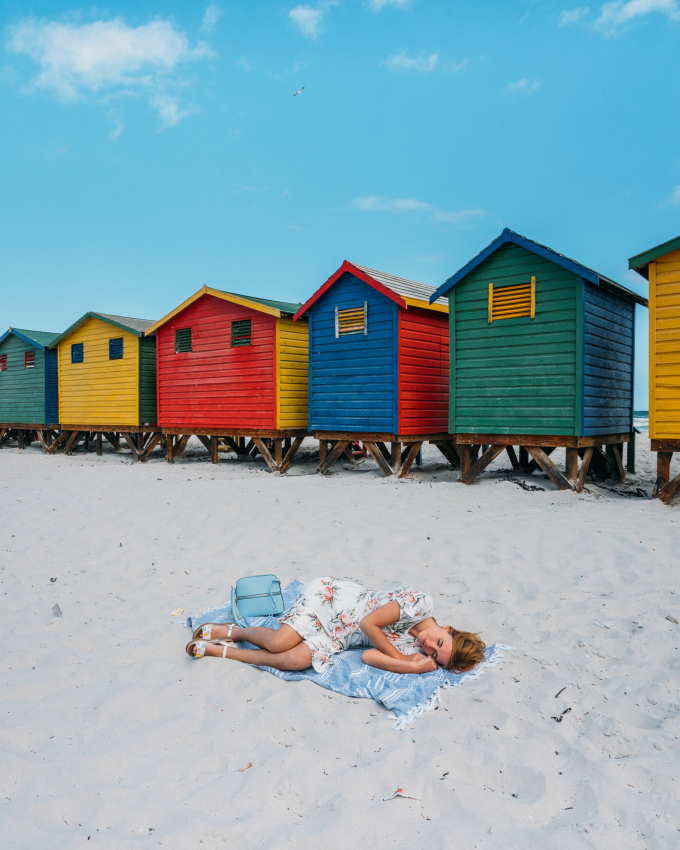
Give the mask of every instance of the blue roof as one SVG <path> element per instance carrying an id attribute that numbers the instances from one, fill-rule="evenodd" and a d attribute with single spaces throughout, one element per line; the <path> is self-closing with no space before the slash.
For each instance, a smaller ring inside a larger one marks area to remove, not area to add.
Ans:
<path id="1" fill-rule="evenodd" d="M 505 228 L 500 236 L 492 242 L 475 257 L 445 282 L 430 298 L 430 304 L 438 298 L 444 296 L 462 279 L 466 276 L 504 244 L 512 242 L 552 262 L 595 284 L 603 287 L 629 300 L 633 300 L 644 306 L 648 306 L 648 301 L 643 297 L 610 279 L 564 256 L 509 229 Z"/>

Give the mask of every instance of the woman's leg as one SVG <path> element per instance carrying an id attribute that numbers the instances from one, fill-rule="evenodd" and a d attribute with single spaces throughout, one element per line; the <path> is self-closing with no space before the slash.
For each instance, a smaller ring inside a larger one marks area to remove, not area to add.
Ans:
<path id="1" fill-rule="evenodd" d="M 282 652 L 272 652 L 262 649 L 253 650 L 228 648 L 226 658 L 258 666 L 268 666 L 283 671 L 297 671 L 306 669 L 312 666 L 311 651 L 308 645 L 300 642 L 292 648 Z M 224 647 L 221 645 L 208 643 L 205 652 L 206 656 L 222 657 Z"/>
<path id="2" fill-rule="evenodd" d="M 272 653 L 282 653 L 294 648 L 302 641 L 302 637 L 290 626 L 283 624 L 277 630 L 266 627 L 251 627 L 241 628 L 237 626 L 231 631 L 231 640 L 238 641 L 247 641 Z M 228 626 L 222 625 L 217 625 L 212 628 L 211 639 L 225 639 L 228 634 Z"/>

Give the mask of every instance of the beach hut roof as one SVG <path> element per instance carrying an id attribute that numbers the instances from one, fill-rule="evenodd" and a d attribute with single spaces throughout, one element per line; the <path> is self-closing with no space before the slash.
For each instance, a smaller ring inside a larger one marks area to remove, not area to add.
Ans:
<path id="1" fill-rule="evenodd" d="M 54 339 L 49 347 L 55 347 L 66 337 L 86 321 L 90 318 L 98 319 L 136 335 L 140 337 L 145 335 L 149 335 L 151 326 L 154 324 L 153 320 L 147 320 L 101 313 L 89 311 L 66 330 Z"/>
<path id="2" fill-rule="evenodd" d="M 51 332 L 46 332 L 36 331 L 14 328 L 10 327 L 5 333 L 0 336 L 0 345 L 9 335 L 14 335 L 42 350 L 49 348 L 53 341 L 57 338 L 58 334 Z"/>
<path id="3" fill-rule="evenodd" d="M 589 281 L 621 296 L 647 307 L 649 302 L 643 297 L 610 279 L 592 270 L 549 248 L 520 235 L 506 227 L 500 236 L 493 241 L 476 256 L 445 282 L 430 298 L 431 302 L 440 296 L 445 295 L 448 291 L 505 243 L 514 243 L 580 276 Z"/>
<path id="4" fill-rule="evenodd" d="M 295 321 L 299 318 L 345 273 L 350 273 L 382 293 L 402 307 L 416 306 L 448 312 L 448 298 L 442 297 L 436 299 L 430 298 L 435 291 L 435 287 L 357 264 L 344 261 L 341 266 L 300 308 L 294 316 Z"/>
<path id="5" fill-rule="evenodd" d="M 680 236 L 679 236 L 633 257 L 629 259 L 629 268 L 637 272 L 646 279 L 648 279 L 648 269 L 649 263 L 654 261 L 658 258 L 672 252 L 680 249 Z"/>
<path id="6" fill-rule="evenodd" d="M 259 311 L 263 312 L 278 318 L 284 315 L 294 315 L 301 303 L 284 302 L 228 292 L 208 287 L 205 284 L 202 288 L 161 319 L 157 321 L 148 329 L 146 333 L 154 333 L 163 325 L 204 295 L 209 295 Z"/>

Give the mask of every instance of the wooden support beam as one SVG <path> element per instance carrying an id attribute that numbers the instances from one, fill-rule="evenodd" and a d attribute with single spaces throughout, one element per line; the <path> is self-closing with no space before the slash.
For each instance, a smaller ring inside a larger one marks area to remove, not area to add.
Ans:
<path id="1" fill-rule="evenodd" d="M 72 431 L 74 432 L 69 432 L 70 434 L 69 438 L 64 446 L 63 455 L 70 455 L 75 447 L 83 436 L 84 436 L 84 432 L 80 431 Z"/>
<path id="2" fill-rule="evenodd" d="M 578 451 L 576 448 L 568 447 L 566 449 L 566 462 L 565 467 L 566 478 L 573 484 L 575 484 L 578 478 Z"/>
<path id="3" fill-rule="evenodd" d="M 503 445 L 491 445 L 466 471 L 461 473 L 458 478 L 459 482 L 467 485 L 471 484 L 484 469 L 507 448 Z"/>
<path id="4" fill-rule="evenodd" d="M 398 477 L 401 478 L 405 478 L 408 474 L 418 454 L 422 447 L 422 442 L 417 442 L 409 445 L 407 455 L 403 460 Z"/>
<path id="5" fill-rule="evenodd" d="M 226 436 L 222 439 L 231 447 L 238 457 L 243 456 L 244 452 L 243 447 L 241 443 L 240 438 L 234 438 L 230 436 Z"/>
<path id="6" fill-rule="evenodd" d="M 588 473 L 594 450 L 594 447 L 587 447 L 584 452 L 581 464 L 581 468 L 579 472 L 577 481 L 576 492 L 581 493 L 584 487 L 587 474 Z"/>
<path id="7" fill-rule="evenodd" d="M 602 450 L 600 446 L 594 446 L 593 454 L 590 465 L 593 472 L 602 480 L 607 480 L 613 477 L 614 471 L 614 461 Z"/>
<path id="8" fill-rule="evenodd" d="M 281 468 L 283 456 L 283 439 L 279 438 L 275 438 L 274 443 L 274 457 L 275 463 L 277 470 Z"/>
<path id="9" fill-rule="evenodd" d="M 279 469 L 280 475 L 285 473 L 303 441 L 304 437 L 296 437 L 290 446 L 284 457 L 281 465 Z"/>
<path id="10" fill-rule="evenodd" d="M 195 435 L 210 453 L 211 449 L 210 437 L 200 434 Z"/>
<path id="11" fill-rule="evenodd" d="M 45 435 L 47 432 L 41 431 L 43 430 L 39 430 L 35 433 L 37 433 L 42 446 L 44 452 L 47 453 L 49 448 Z"/>
<path id="12" fill-rule="evenodd" d="M 627 472 L 634 474 L 636 470 L 635 468 L 636 450 L 636 434 L 634 430 L 630 435 L 630 439 L 627 444 L 626 461 L 626 466 Z"/>
<path id="13" fill-rule="evenodd" d="M 527 474 L 532 474 L 535 470 L 539 468 L 539 464 L 533 459 L 532 461 L 528 463 L 527 470 Z M 546 447 L 541 447 L 544 453 L 548 456 L 554 452 L 556 447 L 552 446 L 544 446 Z"/>
<path id="14" fill-rule="evenodd" d="M 183 435 L 176 441 L 174 453 L 174 457 L 178 458 L 182 458 L 184 454 L 186 448 L 191 435 L 186 434 Z"/>
<path id="15" fill-rule="evenodd" d="M 139 461 L 139 452 L 135 443 L 130 433 L 123 432 L 123 436 L 134 457 L 135 461 Z"/>
<path id="16" fill-rule="evenodd" d="M 400 475 L 402 465 L 401 460 L 401 443 L 394 440 L 391 444 L 390 457 L 389 462 L 394 474 L 399 477 Z"/>
<path id="17" fill-rule="evenodd" d="M 385 457 L 382 451 L 375 442 L 364 440 L 363 443 L 386 477 L 390 477 L 393 473 L 388 460 Z"/>
<path id="18" fill-rule="evenodd" d="M 217 436 L 210 436 L 211 461 L 214 464 L 218 464 L 218 440 Z"/>
<path id="19" fill-rule="evenodd" d="M 58 437 L 52 442 L 48 449 L 48 454 L 52 455 L 55 453 L 57 448 L 69 438 L 70 432 L 62 431 Z"/>
<path id="20" fill-rule="evenodd" d="M 103 435 L 111 445 L 115 451 L 120 451 L 121 449 L 119 438 L 116 433 L 112 432 L 103 432 Z"/>
<path id="21" fill-rule="evenodd" d="M 542 448 L 533 446 L 527 446 L 527 450 L 532 457 L 541 468 L 552 481 L 559 490 L 572 490 L 572 485 L 558 468 L 550 459 L 548 455 Z"/>
<path id="22" fill-rule="evenodd" d="M 317 472 L 324 474 L 328 471 L 344 451 L 346 447 L 350 444 L 351 440 L 338 440 L 331 450 L 331 451 L 327 453 L 323 462 L 319 466 Z M 322 444 L 327 441 L 321 441 Z"/>
<path id="23" fill-rule="evenodd" d="M 260 437 L 253 437 L 253 440 L 263 458 L 272 473 L 278 470 L 275 462 L 265 444 Z"/>
<path id="24" fill-rule="evenodd" d="M 103 446 L 103 436 L 102 432 L 97 432 L 96 439 L 96 450 L 97 456 L 102 456 Z"/>
<path id="25" fill-rule="evenodd" d="M 623 451 L 623 443 L 619 444 L 614 444 L 611 446 L 614 458 L 615 465 L 618 476 L 620 482 L 625 483 L 626 479 L 626 472 L 623 463 L 622 455 Z"/>
<path id="26" fill-rule="evenodd" d="M 328 442 L 324 439 L 319 439 L 319 448 L 320 464 L 318 472 L 324 464 L 326 460 L 328 453 Z"/>
<path id="27" fill-rule="evenodd" d="M 670 466 L 673 454 L 673 451 L 657 451 L 657 477 L 652 494 L 654 498 L 669 484 L 670 474 Z"/>
<path id="28" fill-rule="evenodd" d="M 391 456 L 390 452 L 387 448 L 384 441 L 375 441 L 375 444 L 382 454 L 385 459 L 389 463 Z"/>
<path id="29" fill-rule="evenodd" d="M 443 455 L 449 463 L 454 469 L 460 468 L 461 463 L 459 449 L 451 440 L 438 440 L 433 443 Z"/>
<path id="30" fill-rule="evenodd" d="M 519 446 L 519 462 L 520 468 L 524 473 L 528 473 L 529 460 L 529 456 L 527 451 L 524 446 Z"/>
<path id="31" fill-rule="evenodd" d="M 506 448 L 507 452 L 509 458 L 514 472 L 520 472 L 520 465 L 516 454 L 513 446 L 508 445 Z"/>
<path id="32" fill-rule="evenodd" d="M 153 434 L 142 451 L 139 456 L 139 462 L 145 462 L 148 458 L 151 453 L 154 449 L 161 441 L 163 435 L 159 432 L 155 433 L 157 434 Z"/>
<path id="33" fill-rule="evenodd" d="M 8 429 L 6 428 L 0 428 L 0 449 L 5 441 L 5 438 L 8 433 Z"/>
<path id="34" fill-rule="evenodd" d="M 25 447 L 25 433 L 24 429 L 18 429 L 18 448 L 22 451 Z"/>
<path id="35" fill-rule="evenodd" d="M 680 493 L 680 474 L 666 484 L 660 489 L 656 491 L 655 496 L 664 503 L 668 503 L 669 502 Z"/>
<path id="36" fill-rule="evenodd" d="M 352 451 L 352 447 L 351 443 L 345 447 L 343 454 L 352 465 L 356 465 L 356 461 Z"/>
<path id="37" fill-rule="evenodd" d="M 171 464 L 175 463 L 174 462 L 174 448 L 175 436 L 171 434 L 166 435 L 166 461 Z"/>

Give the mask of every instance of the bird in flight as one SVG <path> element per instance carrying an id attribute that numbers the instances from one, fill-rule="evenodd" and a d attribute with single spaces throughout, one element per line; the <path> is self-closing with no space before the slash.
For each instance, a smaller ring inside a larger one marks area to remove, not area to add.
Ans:
<path id="1" fill-rule="evenodd" d="M 296 96 L 300 94 L 304 89 L 304 86 L 297 91 L 295 93 L 293 96 Z"/>

